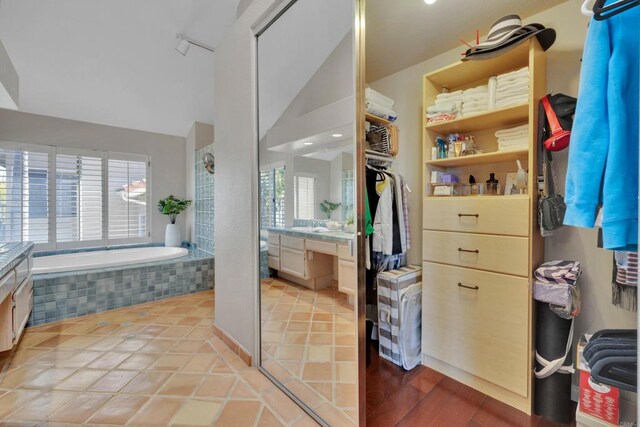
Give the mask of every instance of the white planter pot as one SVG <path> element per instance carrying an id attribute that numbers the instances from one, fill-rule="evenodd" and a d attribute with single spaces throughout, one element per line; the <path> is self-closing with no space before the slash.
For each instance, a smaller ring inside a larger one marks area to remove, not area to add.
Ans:
<path id="1" fill-rule="evenodd" d="M 165 235 L 165 247 L 181 247 L 181 239 L 179 226 L 176 224 L 167 224 Z"/>

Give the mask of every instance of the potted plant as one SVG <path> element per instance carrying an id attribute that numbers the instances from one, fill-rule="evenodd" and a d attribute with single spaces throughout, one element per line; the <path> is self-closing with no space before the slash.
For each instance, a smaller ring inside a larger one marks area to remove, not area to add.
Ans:
<path id="1" fill-rule="evenodd" d="M 158 203 L 158 210 L 163 214 L 169 216 L 170 222 L 166 227 L 165 238 L 165 246 L 170 247 L 179 247 L 181 244 L 181 239 L 179 227 L 176 223 L 177 215 L 186 210 L 191 205 L 191 200 L 177 198 L 170 194 L 166 199 L 161 199 Z"/>
<path id="2" fill-rule="evenodd" d="M 320 202 L 320 207 L 321 211 L 327 215 L 327 219 L 331 220 L 331 216 L 334 211 L 338 209 L 341 205 L 341 203 L 337 203 L 331 202 L 325 199 L 321 204 Z"/>

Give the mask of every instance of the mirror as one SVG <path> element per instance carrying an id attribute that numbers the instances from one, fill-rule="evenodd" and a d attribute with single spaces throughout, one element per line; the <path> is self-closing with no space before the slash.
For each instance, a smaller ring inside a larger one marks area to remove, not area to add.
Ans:
<path id="1" fill-rule="evenodd" d="M 257 36 L 259 144 L 260 232 L 261 368 L 270 378 L 289 391 L 320 424 L 336 426 L 357 424 L 358 407 L 355 307 L 356 272 L 354 211 L 355 197 L 354 170 L 355 98 L 353 42 L 354 4 L 343 0 L 298 0 L 293 2 Z"/>

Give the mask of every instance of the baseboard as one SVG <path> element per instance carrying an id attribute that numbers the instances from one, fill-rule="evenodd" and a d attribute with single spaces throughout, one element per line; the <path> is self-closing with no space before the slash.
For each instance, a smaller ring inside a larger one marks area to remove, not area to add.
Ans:
<path id="1" fill-rule="evenodd" d="M 250 353 L 242 346 L 229 335 L 224 331 L 215 325 L 212 325 L 212 329 L 214 334 L 219 338 L 235 353 L 248 365 L 246 366 L 252 366 L 252 357 Z"/>

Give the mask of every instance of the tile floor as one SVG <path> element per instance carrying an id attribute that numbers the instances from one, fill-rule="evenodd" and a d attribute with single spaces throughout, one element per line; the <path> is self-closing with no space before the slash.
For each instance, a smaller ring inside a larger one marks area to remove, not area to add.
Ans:
<path id="1" fill-rule="evenodd" d="M 22 425 L 199 426 L 307 426 L 315 424 L 308 416 L 256 369 L 249 367 L 219 339 L 211 331 L 214 315 L 214 292 L 207 291 L 27 329 L 17 349 L 12 355 L 0 354 L 0 425 Z"/>
<path id="2" fill-rule="evenodd" d="M 265 368 L 333 426 L 355 426 L 357 406 L 357 379 L 355 321 L 353 307 L 347 302 L 347 295 L 331 288 L 314 291 L 281 279 L 263 279 L 262 284 L 262 320 L 263 364 Z"/>

